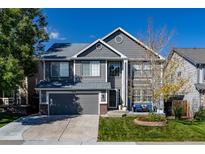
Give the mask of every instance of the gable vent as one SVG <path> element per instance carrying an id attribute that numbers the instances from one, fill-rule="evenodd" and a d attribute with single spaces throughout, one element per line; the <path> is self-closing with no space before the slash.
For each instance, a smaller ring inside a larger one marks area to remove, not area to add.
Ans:
<path id="1" fill-rule="evenodd" d="M 115 37 L 115 42 L 119 44 L 123 42 L 123 37 L 120 35 L 119 35 Z"/>
<path id="2" fill-rule="evenodd" d="M 96 45 L 96 49 L 99 50 L 103 49 L 102 48 L 102 44 L 101 43 L 97 43 Z"/>

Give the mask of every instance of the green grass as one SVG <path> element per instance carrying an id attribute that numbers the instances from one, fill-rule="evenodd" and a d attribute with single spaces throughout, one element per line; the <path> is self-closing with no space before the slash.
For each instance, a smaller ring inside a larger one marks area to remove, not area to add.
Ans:
<path id="1" fill-rule="evenodd" d="M 21 116 L 19 114 L 15 114 L 9 113 L 0 112 L 0 127 L 2 127 L 7 124 L 15 120 Z"/>
<path id="2" fill-rule="evenodd" d="M 98 141 L 152 141 L 205 141 L 205 122 L 200 122 L 182 121 L 168 120 L 168 124 L 167 125 L 163 127 L 159 127 L 141 126 L 134 124 L 133 119 L 134 121 L 135 117 L 112 118 L 111 117 L 107 118 L 103 118 L 101 117 L 100 119 L 98 137 Z"/>

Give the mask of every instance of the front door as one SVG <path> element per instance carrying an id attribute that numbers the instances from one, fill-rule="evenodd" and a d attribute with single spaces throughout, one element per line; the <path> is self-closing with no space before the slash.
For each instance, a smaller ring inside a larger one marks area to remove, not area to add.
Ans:
<path id="1" fill-rule="evenodd" d="M 109 95 L 109 108 L 117 108 L 117 91 L 115 90 L 110 90 Z"/>

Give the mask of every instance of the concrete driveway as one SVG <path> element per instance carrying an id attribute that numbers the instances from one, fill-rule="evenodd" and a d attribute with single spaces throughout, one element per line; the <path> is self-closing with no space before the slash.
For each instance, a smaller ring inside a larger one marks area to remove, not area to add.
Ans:
<path id="1" fill-rule="evenodd" d="M 99 116 L 95 115 L 81 115 L 79 116 L 30 116 L 22 118 L 19 119 L 7 125 L 2 128 L 0 128 L 0 140 L 4 140 L 23 141 L 24 144 L 36 144 L 40 143 L 44 141 L 52 143 L 63 142 L 67 144 L 93 144 L 97 142 Z"/>

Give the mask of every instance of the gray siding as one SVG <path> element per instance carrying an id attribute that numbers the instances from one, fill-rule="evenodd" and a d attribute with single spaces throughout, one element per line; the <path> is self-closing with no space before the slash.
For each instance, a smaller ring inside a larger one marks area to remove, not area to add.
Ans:
<path id="1" fill-rule="evenodd" d="M 107 43 L 111 46 L 113 47 L 129 58 L 146 58 L 147 54 L 148 51 L 143 47 L 137 43 L 132 39 L 120 31 L 118 31 L 116 32 L 104 40 Z M 123 42 L 121 43 L 116 43 L 115 41 L 115 37 L 121 35 L 123 39 Z"/>
<path id="2" fill-rule="evenodd" d="M 101 49 L 97 49 L 96 46 L 96 44 L 89 48 L 84 52 L 79 55 L 78 57 L 110 57 L 108 58 L 113 57 L 120 57 L 120 56 L 105 46 L 101 43 L 99 43 L 103 46 L 102 47 Z"/>
<path id="3" fill-rule="evenodd" d="M 58 80 L 66 80 L 70 82 L 73 82 L 73 62 L 71 61 L 69 61 L 69 77 L 51 77 L 51 61 L 46 61 L 45 64 L 45 78 L 47 81 Z"/>
<path id="4" fill-rule="evenodd" d="M 174 60 L 175 58 L 179 59 L 180 63 L 181 63 L 178 67 L 176 71 L 176 75 L 180 70 L 182 74 L 181 74 L 184 79 L 188 79 L 188 81 L 185 86 L 181 89 L 180 93 L 183 93 L 184 95 L 184 100 L 187 100 L 190 105 L 190 110 L 192 113 L 197 111 L 199 107 L 200 103 L 199 101 L 200 99 L 199 93 L 196 89 L 194 83 L 195 85 L 198 81 L 197 76 L 197 68 L 192 64 L 177 54 L 175 52 L 172 57 Z"/>
<path id="5" fill-rule="evenodd" d="M 76 78 L 79 78 L 80 82 L 105 82 L 105 73 L 106 75 L 105 70 L 105 61 L 100 61 L 100 76 L 98 77 L 88 77 L 82 76 L 82 62 L 84 61 L 76 60 L 75 63 L 76 72 L 75 72 L 76 74 Z"/>

